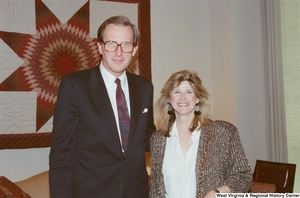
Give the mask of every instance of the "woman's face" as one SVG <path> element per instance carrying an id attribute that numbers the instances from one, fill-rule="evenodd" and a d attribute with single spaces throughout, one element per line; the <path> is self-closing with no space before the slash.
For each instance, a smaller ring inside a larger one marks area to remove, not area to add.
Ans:
<path id="1" fill-rule="evenodd" d="M 199 100 L 196 96 L 193 89 L 189 82 L 185 81 L 182 81 L 180 85 L 172 90 L 170 94 L 170 103 L 175 111 L 176 115 L 183 116 L 189 115 L 193 115 L 194 113 L 194 108 L 197 102 L 198 104 Z"/>

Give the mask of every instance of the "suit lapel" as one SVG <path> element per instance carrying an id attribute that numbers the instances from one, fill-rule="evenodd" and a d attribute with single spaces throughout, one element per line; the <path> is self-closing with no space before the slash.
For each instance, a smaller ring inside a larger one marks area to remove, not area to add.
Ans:
<path id="1" fill-rule="evenodd" d="M 132 144 L 132 142 L 134 138 L 134 136 L 137 130 L 138 120 L 139 122 L 139 117 L 141 114 L 141 109 L 142 93 L 141 88 L 130 73 L 127 73 L 128 84 L 129 86 L 130 104 L 130 108 L 131 116 L 129 137 L 127 151 L 129 150 Z"/>
<path id="2" fill-rule="evenodd" d="M 101 113 L 106 122 L 111 130 L 111 132 L 114 136 L 116 140 L 116 141 L 120 142 L 114 114 L 113 111 L 107 91 L 103 78 L 100 72 L 99 67 L 95 67 L 91 72 L 91 76 L 89 84 L 89 89 L 90 95 L 96 105 Z M 119 148 L 116 148 L 117 152 L 120 152 L 121 145 L 121 143 Z"/>

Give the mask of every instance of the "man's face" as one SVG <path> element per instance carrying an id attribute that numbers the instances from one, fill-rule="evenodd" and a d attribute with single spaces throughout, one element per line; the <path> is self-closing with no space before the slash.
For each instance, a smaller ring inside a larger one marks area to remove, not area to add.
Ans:
<path id="1" fill-rule="evenodd" d="M 119 77 L 127 67 L 130 63 L 137 50 L 137 46 L 133 48 L 133 52 L 129 53 L 125 53 L 121 50 L 121 46 L 117 46 L 119 47 L 113 52 L 107 52 L 104 47 L 103 43 L 97 43 L 100 54 L 102 54 L 102 63 L 105 68 L 112 74 L 116 77 Z M 111 24 L 106 27 L 103 39 L 104 43 L 110 41 L 114 41 L 120 44 L 124 42 L 132 42 L 133 40 L 133 32 L 130 26 L 119 26 L 112 24 Z"/>

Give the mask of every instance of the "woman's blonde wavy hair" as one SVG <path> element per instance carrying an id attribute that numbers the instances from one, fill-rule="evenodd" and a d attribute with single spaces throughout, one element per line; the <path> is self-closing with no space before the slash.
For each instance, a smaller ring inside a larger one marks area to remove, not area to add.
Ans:
<path id="1" fill-rule="evenodd" d="M 199 127 L 200 128 L 207 125 L 209 117 L 210 107 L 208 99 L 209 98 L 209 94 L 202 84 L 202 80 L 199 77 L 196 72 L 186 70 L 182 70 L 172 74 L 165 84 L 161 92 L 161 95 L 157 101 L 155 107 L 155 119 L 157 128 L 165 135 L 163 136 L 170 137 L 169 133 L 174 122 L 176 118 L 174 113 L 170 115 L 168 113 L 169 104 L 170 98 L 170 94 L 173 89 L 179 86 L 181 82 L 185 81 L 189 82 L 193 89 L 197 98 L 200 100 L 198 104 L 200 108 L 201 114 L 199 115 L 195 115 L 193 122 L 191 124 L 190 131 L 192 132 Z M 200 122 L 200 127 L 198 126 Z"/>

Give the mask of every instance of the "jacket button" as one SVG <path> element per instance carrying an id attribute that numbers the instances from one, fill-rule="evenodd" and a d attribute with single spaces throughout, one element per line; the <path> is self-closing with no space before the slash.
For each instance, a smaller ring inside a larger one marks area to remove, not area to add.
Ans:
<path id="1" fill-rule="evenodd" d="M 124 184 L 123 180 L 122 182 L 121 180 L 119 184 L 121 185 L 119 186 L 121 186 L 125 185 Z"/>

